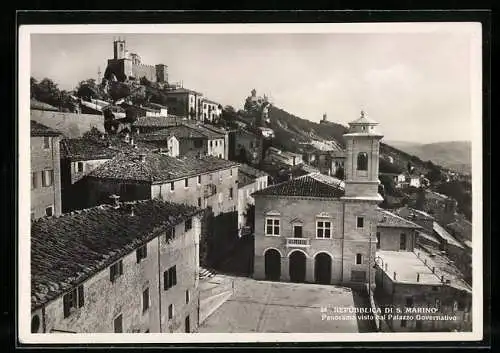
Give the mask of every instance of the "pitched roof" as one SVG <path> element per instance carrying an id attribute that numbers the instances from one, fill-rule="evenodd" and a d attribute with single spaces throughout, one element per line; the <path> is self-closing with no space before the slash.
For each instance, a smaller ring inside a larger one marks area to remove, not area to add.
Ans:
<path id="1" fill-rule="evenodd" d="M 239 166 L 238 172 L 241 173 L 246 174 L 247 176 L 256 178 L 269 175 L 267 173 L 261 170 L 255 168 L 249 165 L 242 163 L 240 163 Z"/>
<path id="2" fill-rule="evenodd" d="M 189 93 L 198 95 L 202 95 L 202 93 L 192 90 L 186 88 L 180 87 L 181 88 L 177 88 L 165 91 L 165 94 L 171 94 L 171 93 L 176 94 L 185 93 L 183 94 Z"/>
<path id="3" fill-rule="evenodd" d="M 212 171 L 230 168 L 238 164 L 228 160 L 216 158 L 211 156 L 204 156 L 200 158 L 187 157 L 179 158 L 172 157 L 162 154 L 144 151 L 139 152 L 131 151 L 126 151 L 119 154 L 112 159 L 102 164 L 89 174 L 90 177 L 118 180 L 126 180 L 136 182 L 157 183 L 170 181 L 205 173 Z M 145 158 L 144 162 L 141 161 L 141 153 Z"/>
<path id="4" fill-rule="evenodd" d="M 83 138 L 78 139 L 65 139 L 61 140 L 60 144 L 61 148 L 61 158 L 67 158 L 71 160 L 87 160 L 110 159 L 120 152 L 115 149 L 110 148 L 103 142 L 96 141 L 91 139 Z"/>
<path id="5" fill-rule="evenodd" d="M 189 122 L 184 122 L 182 125 L 186 126 L 197 131 L 202 134 L 210 138 L 220 138 L 224 137 L 226 132 L 222 130 L 216 128 L 205 124 L 193 124 Z"/>
<path id="6" fill-rule="evenodd" d="M 123 206 L 116 210 L 110 205 L 103 205 L 54 217 L 42 218 L 31 224 L 31 288 L 32 308 L 35 308 L 55 298 L 84 281 L 143 244 L 154 238 L 153 231 L 161 226 L 171 227 L 202 211 L 191 206 L 155 200 L 147 200 L 127 204 L 134 205 L 134 216 L 130 214 L 130 206 Z"/>
<path id="7" fill-rule="evenodd" d="M 179 116 L 169 115 L 168 117 L 152 116 L 144 116 L 138 117 L 136 121 L 131 125 L 138 127 L 163 127 L 165 128 L 173 126 L 185 119 L 185 118 Z"/>
<path id="8" fill-rule="evenodd" d="M 58 108 L 51 105 L 37 100 L 32 98 L 30 101 L 30 109 L 39 110 L 58 111 Z"/>
<path id="9" fill-rule="evenodd" d="M 460 243 L 450 234 L 440 225 L 436 222 L 433 222 L 433 228 L 434 232 L 442 239 L 447 241 L 446 242 L 459 248 L 464 248 L 464 246 Z"/>
<path id="10" fill-rule="evenodd" d="M 362 113 L 361 117 L 349 123 L 349 125 L 362 125 L 366 124 L 371 125 L 378 125 L 378 122 L 375 121 L 368 118 L 363 114 Z"/>
<path id="11" fill-rule="evenodd" d="M 62 133 L 58 131 L 39 123 L 31 119 L 30 124 L 31 132 L 31 136 L 58 136 L 62 134 Z"/>
<path id="12" fill-rule="evenodd" d="M 334 198 L 338 198 L 344 195 L 344 190 L 340 183 L 334 184 L 326 179 L 324 175 L 311 173 L 291 180 L 267 187 L 254 193 L 253 195 L 293 196 L 312 197 Z M 339 179 L 331 178 L 337 180 Z"/>
<path id="13" fill-rule="evenodd" d="M 379 220 L 377 224 L 378 227 L 387 227 L 406 228 L 421 229 L 422 227 L 395 214 L 384 209 L 378 208 Z"/>

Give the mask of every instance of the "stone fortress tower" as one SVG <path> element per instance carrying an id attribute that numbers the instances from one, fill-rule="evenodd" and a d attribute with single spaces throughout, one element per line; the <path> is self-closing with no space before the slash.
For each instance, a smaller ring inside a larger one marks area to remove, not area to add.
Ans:
<path id="1" fill-rule="evenodd" d="M 164 83 L 168 83 L 168 74 L 167 65 L 162 64 L 152 65 L 146 65 L 141 62 L 141 57 L 136 53 L 130 53 L 127 51 L 125 39 L 118 38 L 113 41 L 113 58 L 108 60 L 108 65 L 105 71 L 104 78 L 107 80 L 113 80 L 115 79 L 121 82 L 128 80 L 134 80 L 138 81 L 143 77 L 152 82 Z"/>

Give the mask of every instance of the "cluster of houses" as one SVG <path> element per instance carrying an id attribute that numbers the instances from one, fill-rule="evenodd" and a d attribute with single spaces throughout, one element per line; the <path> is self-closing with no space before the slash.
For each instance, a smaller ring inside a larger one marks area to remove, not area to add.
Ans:
<path id="1" fill-rule="evenodd" d="M 260 280 L 303 282 L 346 286 L 366 292 L 373 307 L 437 307 L 436 315 L 450 314 L 456 319 L 446 321 L 429 318 L 421 320 L 390 319 L 376 323 L 380 331 L 416 331 L 471 330 L 471 282 L 472 226 L 457 215 L 452 201 L 433 215 L 406 207 L 389 212 L 378 206 L 383 199 L 379 194 L 379 148 L 382 137 L 375 122 L 363 115 L 349 124 L 345 150 L 334 144 L 313 144 L 303 154 L 291 153 L 268 145 L 274 133 L 265 127 L 245 125 L 235 130 L 214 127 L 221 105 L 203 98 L 202 94 L 179 87 L 169 91 L 169 107 L 154 105 L 134 107 L 137 118 L 110 130 L 105 118 L 111 109 L 115 119 L 126 119 L 126 112 L 98 101 L 81 102 L 82 111 L 64 114 L 43 103 L 31 101 L 31 333 L 66 332 L 195 332 L 200 324 L 200 270 L 204 251 L 219 251 L 221 256 L 229 256 L 230 246 L 250 228 L 254 238 L 253 279 Z M 287 166 L 296 171 L 280 181 L 272 177 L 259 166 L 266 165 Z M 124 41 L 115 41 L 115 61 L 124 59 Z M 396 175 L 397 184 L 420 187 L 405 175 L 403 180 Z M 334 177 L 341 167 L 344 180 Z M 136 70 L 147 70 L 153 76 L 153 69 L 137 66 Z M 165 76 L 167 67 L 157 68 Z"/>

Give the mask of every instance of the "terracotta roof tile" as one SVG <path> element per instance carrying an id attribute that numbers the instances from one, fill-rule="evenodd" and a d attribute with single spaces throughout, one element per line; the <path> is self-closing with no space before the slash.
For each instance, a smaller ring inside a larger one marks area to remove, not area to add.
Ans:
<path id="1" fill-rule="evenodd" d="M 253 194 L 254 195 L 292 196 L 313 197 L 339 198 L 344 195 L 344 189 L 340 184 L 336 185 L 321 179 L 317 174 L 308 174 L 285 182 L 270 186 L 264 189 L 258 191 Z"/>
<path id="2" fill-rule="evenodd" d="M 89 175 L 90 177 L 119 180 L 126 180 L 138 182 L 156 183 L 169 181 L 196 175 L 212 171 L 229 168 L 233 166 L 237 166 L 237 163 L 228 160 L 216 158 L 211 156 L 204 156 L 200 158 L 187 157 L 179 158 L 172 157 L 162 154 L 144 151 L 127 151 L 119 154 L 112 159 L 104 163 L 98 167 Z M 144 161 L 141 161 L 141 154 L 144 154 Z"/>
<path id="3" fill-rule="evenodd" d="M 422 227 L 395 214 L 383 209 L 379 208 L 378 207 L 379 219 L 377 226 L 380 227 L 397 227 L 408 228 L 421 229 Z"/>
<path id="4" fill-rule="evenodd" d="M 109 159 L 113 158 L 116 154 L 120 153 L 116 149 L 108 148 L 105 142 L 101 142 L 89 139 L 81 138 L 79 139 L 64 139 L 60 141 L 61 149 L 61 158 L 67 158 L 71 160 L 86 160 Z"/>
<path id="5" fill-rule="evenodd" d="M 31 286 L 32 308 L 35 308 L 51 300 L 84 281 L 143 244 L 154 238 L 152 232 L 162 226 L 171 227 L 202 211 L 191 206 L 156 200 L 145 200 L 126 204 L 122 203 L 120 209 L 115 209 L 110 205 L 103 205 L 54 217 L 42 218 L 32 223 L 31 228 Z M 130 205 L 134 205 L 134 215 L 130 215 Z"/>

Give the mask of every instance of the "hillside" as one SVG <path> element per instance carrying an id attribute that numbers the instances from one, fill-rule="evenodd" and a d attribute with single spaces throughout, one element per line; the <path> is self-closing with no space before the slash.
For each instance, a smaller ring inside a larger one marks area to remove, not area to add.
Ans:
<path id="1" fill-rule="evenodd" d="M 447 168 L 452 169 L 460 173 L 471 173 L 471 141 L 449 141 L 447 142 L 442 142 L 426 144 L 410 143 L 404 143 L 394 142 L 394 146 L 406 152 L 417 156 L 423 160 L 430 160 L 437 164 Z"/>
<path id="2" fill-rule="evenodd" d="M 318 139 L 335 140 L 345 147 L 345 142 L 343 136 L 347 131 L 347 127 L 340 124 L 330 122 L 326 124 L 315 123 L 305 119 L 300 118 L 272 105 L 269 110 L 270 127 L 275 131 L 275 138 L 272 144 L 277 147 L 294 152 L 298 152 L 299 142 L 307 142 L 313 139 Z M 381 160 L 393 157 L 395 169 L 406 170 L 409 161 L 414 166 L 418 173 L 424 174 L 428 171 L 425 165 L 424 161 L 403 151 L 383 143 L 381 145 Z"/>

